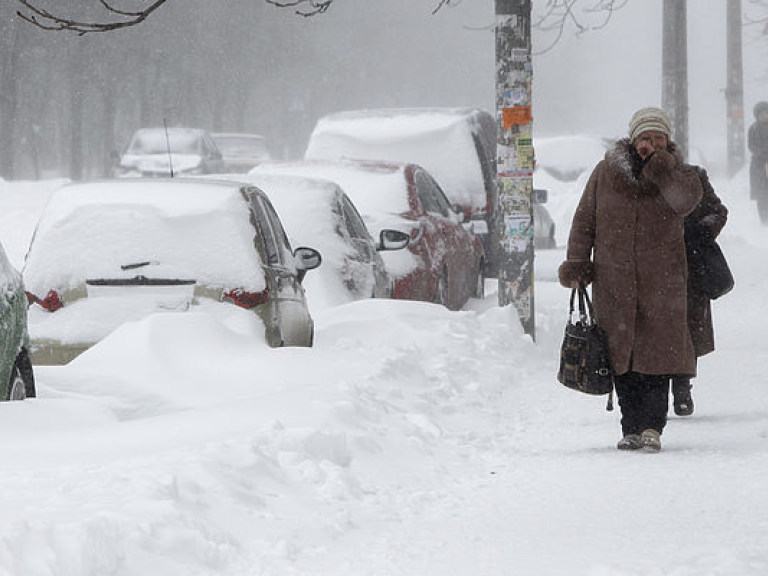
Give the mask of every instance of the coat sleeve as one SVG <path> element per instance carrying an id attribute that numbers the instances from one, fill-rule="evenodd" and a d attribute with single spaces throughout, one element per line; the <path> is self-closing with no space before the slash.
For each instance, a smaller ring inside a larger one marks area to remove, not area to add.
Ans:
<path id="1" fill-rule="evenodd" d="M 753 156 L 757 157 L 759 159 L 768 159 L 768 123 L 755 122 L 749 127 L 747 142 L 748 140 L 748 147 Z"/>
<path id="2" fill-rule="evenodd" d="M 686 241 L 695 243 L 714 240 L 718 235 L 727 222 L 728 210 L 716 193 L 708 177 L 706 170 L 699 167 L 693 167 L 699 178 L 703 192 L 702 198 L 699 204 L 685 219 L 685 229 Z"/>
<path id="3" fill-rule="evenodd" d="M 682 164 L 679 157 L 665 150 L 658 150 L 643 168 L 643 174 L 647 179 L 658 187 L 662 196 L 669 206 L 678 214 L 684 217 L 694 210 L 699 203 L 703 193 L 701 182 L 695 170 L 690 166 Z"/>
<path id="4" fill-rule="evenodd" d="M 747 137 L 749 151 L 754 155 L 759 154 L 757 139 L 757 123 L 753 123 L 750 127 L 748 131 L 748 139 Z"/>
<path id="5" fill-rule="evenodd" d="M 561 284 L 566 287 L 570 287 L 572 282 L 577 281 L 587 285 L 594 281 L 594 269 L 591 259 L 595 239 L 596 219 L 596 193 L 599 176 L 603 169 L 604 160 L 594 169 L 584 190 L 574 215 L 569 236 L 566 255 L 566 261 L 561 264 L 558 271 L 558 276 Z"/>

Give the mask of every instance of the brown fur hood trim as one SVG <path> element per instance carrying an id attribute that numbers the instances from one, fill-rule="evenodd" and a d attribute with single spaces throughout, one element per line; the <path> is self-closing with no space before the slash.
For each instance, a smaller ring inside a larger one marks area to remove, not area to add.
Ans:
<path id="1" fill-rule="evenodd" d="M 638 191 L 640 175 L 643 169 L 643 162 L 629 138 L 624 138 L 616 142 L 613 148 L 605 154 L 605 165 L 615 189 L 620 190 L 628 187 Z M 677 164 L 683 162 L 680 153 L 674 142 L 670 141 L 667 149 L 675 158 Z"/>

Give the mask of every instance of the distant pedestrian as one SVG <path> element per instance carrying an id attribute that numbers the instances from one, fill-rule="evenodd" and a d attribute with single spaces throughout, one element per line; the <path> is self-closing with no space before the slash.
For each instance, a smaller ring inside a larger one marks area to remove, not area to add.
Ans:
<path id="1" fill-rule="evenodd" d="M 686 251 L 684 240 L 684 219 L 701 201 L 702 187 L 699 175 L 693 167 L 685 165 L 670 138 L 672 124 L 660 108 L 642 108 L 634 114 L 629 124 L 629 137 L 619 140 L 592 172 L 574 215 L 567 248 L 566 261 L 558 268 L 561 285 L 569 288 L 592 283 L 594 311 L 598 324 L 607 332 L 616 390 L 622 415 L 621 422 L 623 437 L 616 446 L 622 450 L 660 451 L 660 436 L 666 424 L 669 401 L 669 380 L 674 375 L 695 376 L 696 356 L 687 320 Z"/>
<path id="2" fill-rule="evenodd" d="M 749 128 L 748 137 L 748 146 L 752 156 L 750 166 L 750 183 L 751 199 L 756 201 L 761 222 L 768 225 L 768 102 L 762 101 L 756 104 L 753 109 L 755 121 Z"/>
<path id="3" fill-rule="evenodd" d="M 704 169 L 694 166 L 699 177 L 703 192 L 702 198 L 698 206 L 685 218 L 685 240 L 687 246 L 696 246 L 715 239 L 726 224 L 728 211 L 715 192 Z M 687 295 L 687 318 L 696 357 L 706 355 L 714 350 L 714 334 L 711 304 L 709 298 L 692 287 L 689 280 Z M 672 377 L 671 385 L 673 398 L 673 408 L 676 415 L 681 416 L 691 415 L 695 409 L 691 391 L 691 377 L 686 375 Z"/>

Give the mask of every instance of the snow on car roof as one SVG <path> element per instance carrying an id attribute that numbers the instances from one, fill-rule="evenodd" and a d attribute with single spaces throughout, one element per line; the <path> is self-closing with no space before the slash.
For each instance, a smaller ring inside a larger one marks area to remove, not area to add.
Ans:
<path id="1" fill-rule="evenodd" d="M 262 291 L 266 284 L 259 256 L 253 246 L 254 230 L 250 222 L 248 206 L 235 183 L 186 180 L 149 180 L 135 179 L 74 184 L 63 187 L 52 195 L 41 216 L 27 255 L 23 272 L 27 289 L 36 294 L 45 294 L 51 288 L 72 288 L 89 278 L 130 278 L 139 274 L 149 277 L 195 279 L 200 284 L 212 287 L 242 288 L 251 291 Z M 121 266 L 145 262 L 151 264 L 135 269 L 122 270 Z"/>
<path id="2" fill-rule="evenodd" d="M 329 207 L 342 192 L 338 185 L 330 181 L 312 178 L 279 174 L 241 174 L 243 180 L 258 187 L 266 193 L 278 214 L 286 231 L 291 238 L 292 244 L 317 247 L 315 239 L 333 234 L 335 224 Z M 326 254 L 321 250 L 324 260 Z"/>
<path id="3" fill-rule="evenodd" d="M 405 164 L 368 163 L 344 160 L 338 161 L 311 161 L 263 164 L 251 170 L 251 175 L 260 174 L 290 174 L 329 180 L 338 184 L 351 200 L 361 215 L 372 236 L 377 237 L 381 229 L 395 227 L 397 223 L 402 221 L 402 215 L 410 210 L 406 180 L 404 175 Z"/>
<path id="4" fill-rule="evenodd" d="M 486 205 L 486 195 L 483 176 L 472 132 L 472 122 L 467 120 L 473 109 L 428 109 L 390 109 L 336 113 L 320 119 L 311 135 L 305 157 L 311 159 L 355 158 L 416 163 L 425 168 L 437 181 L 451 202 L 483 209 Z"/>
<path id="5" fill-rule="evenodd" d="M 320 251 L 324 263 L 336 263 L 340 265 L 349 248 L 336 233 L 335 229 L 338 223 L 334 218 L 331 209 L 336 197 L 344 193 L 339 185 L 329 180 L 284 174 L 252 173 L 250 174 L 231 174 L 223 177 L 256 186 L 266 194 L 276 211 L 290 240 L 293 247 L 304 246 L 312 247 Z"/>

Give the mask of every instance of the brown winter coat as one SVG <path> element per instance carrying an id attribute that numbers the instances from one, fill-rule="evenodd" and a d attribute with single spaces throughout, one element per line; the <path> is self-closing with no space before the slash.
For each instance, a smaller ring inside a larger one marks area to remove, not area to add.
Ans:
<path id="1" fill-rule="evenodd" d="M 685 218 L 685 236 L 687 242 L 695 242 L 705 240 L 712 240 L 717 237 L 727 221 L 728 211 L 715 192 L 704 169 L 695 167 L 703 189 L 703 196 L 698 206 Z M 714 351 L 714 335 L 711 306 L 711 302 L 708 297 L 691 289 L 689 283 L 688 298 L 688 323 L 692 338 L 695 354 L 699 357 Z"/>
<path id="2" fill-rule="evenodd" d="M 702 196 L 702 187 L 695 169 L 683 164 L 676 153 L 658 150 L 644 167 L 629 140 L 624 138 L 597 166 L 590 177 L 574 216 L 567 249 L 567 259 L 559 269 L 560 282 L 568 288 L 574 280 L 593 281 L 593 302 L 598 323 L 607 332 L 612 365 L 616 374 L 620 375 L 630 370 L 645 374 L 674 374 L 695 375 L 696 363 L 691 336 L 687 322 L 687 266 L 684 239 L 684 219 L 698 204 Z"/>

